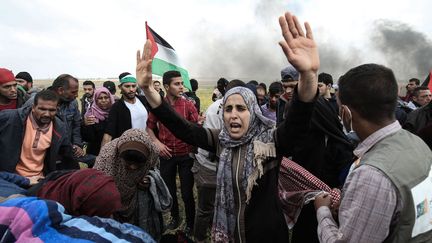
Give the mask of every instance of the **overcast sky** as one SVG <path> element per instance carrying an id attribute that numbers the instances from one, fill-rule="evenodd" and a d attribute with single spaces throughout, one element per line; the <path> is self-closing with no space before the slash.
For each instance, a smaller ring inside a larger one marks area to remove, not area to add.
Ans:
<path id="1" fill-rule="evenodd" d="M 62 73 L 69 73 L 80 78 L 103 78 L 116 77 L 123 71 L 134 72 L 135 52 L 145 42 L 145 20 L 160 35 L 175 48 L 185 67 L 189 70 L 190 76 L 207 81 L 223 77 L 270 82 L 279 79 L 279 70 L 288 64 L 277 43 L 281 38 L 277 17 L 288 9 L 298 15 L 301 20 L 310 22 L 320 49 L 322 65 L 321 71 L 331 73 L 336 78 L 352 67 L 367 62 L 383 63 L 394 69 L 398 79 L 413 77 L 423 79 L 432 66 L 432 49 L 431 45 L 432 17 L 429 13 L 432 3 L 427 0 L 360 0 L 300 0 L 296 1 L 262 0 L 213 0 L 151 1 L 125 0 L 121 1 L 107 0 L 100 1 L 80 0 L 71 1 L 57 0 L 0 0 L 2 12 L 0 16 L 0 67 L 10 68 L 16 73 L 20 71 L 29 71 L 35 79 L 54 78 Z"/>

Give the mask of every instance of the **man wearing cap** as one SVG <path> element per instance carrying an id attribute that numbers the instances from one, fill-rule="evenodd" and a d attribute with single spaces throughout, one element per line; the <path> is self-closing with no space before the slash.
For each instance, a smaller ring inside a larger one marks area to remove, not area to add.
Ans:
<path id="1" fill-rule="evenodd" d="M 33 86 L 33 79 L 31 75 L 27 72 L 19 72 L 15 77 L 16 80 L 18 84 L 19 85 L 24 88 L 24 89 L 26 92 L 30 90 Z"/>
<path id="2" fill-rule="evenodd" d="M 21 107 L 28 99 L 28 95 L 23 91 L 17 88 L 17 82 L 12 71 L 4 68 L 0 68 L 0 111 L 8 109 L 16 109 Z"/>
<path id="3" fill-rule="evenodd" d="M 19 86 L 22 87 L 29 96 L 33 96 L 37 93 L 41 91 L 42 89 L 39 88 L 34 86 L 33 84 L 34 84 L 32 76 L 27 72 L 23 71 L 24 72 L 20 72 L 15 76 L 16 80 L 17 81 Z"/>
<path id="4" fill-rule="evenodd" d="M 281 70 L 281 80 L 283 88 L 283 93 L 279 98 L 276 111 L 277 123 L 278 124 L 279 124 L 286 119 L 285 115 L 287 112 L 289 106 L 289 102 L 292 98 L 294 89 L 298 82 L 299 78 L 299 74 L 297 70 L 292 66 L 291 65 Z"/>
<path id="5" fill-rule="evenodd" d="M 102 142 L 102 146 L 113 139 L 120 137 L 123 133 L 125 131 L 132 128 L 137 128 L 146 129 L 147 125 L 148 112 L 147 109 L 147 101 L 144 96 L 137 95 L 137 87 L 136 78 L 128 73 L 126 76 L 121 75 L 119 88 L 121 91 L 122 96 L 120 100 L 113 105 L 110 111 L 104 136 Z"/>

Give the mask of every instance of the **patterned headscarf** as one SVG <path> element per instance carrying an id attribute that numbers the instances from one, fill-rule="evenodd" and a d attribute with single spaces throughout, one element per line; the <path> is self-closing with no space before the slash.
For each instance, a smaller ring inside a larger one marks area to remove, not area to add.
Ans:
<path id="1" fill-rule="evenodd" d="M 304 205 L 314 200 L 315 196 L 323 192 L 327 192 L 331 194 L 332 206 L 338 203 L 340 199 L 340 190 L 331 188 L 311 173 L 298 164 L 284 157 L 281 162 L 278 185 L 279 193 L 279 197 L 287 224 L 290 229 L 293 228 Z"/>
<path id="2" fill-rule="evenodd" d="M 97 104 L 97 100 L 101 94 L 105 93 L 110 99 L 111 105 L 113 105 L 115 101 L 114 96 L 110 93 L 108 89 L 104 87 L 100 87 L 95 90 L 93 98 L 93 102 L 92 104 L 85 114 L 86 117 L 93 115 L 96 119 L 95 123 L 99 123 L 99 121 L 103 121 L 108 118 L 109 113 L 109 109 L 105 110 L 101 109 Z"/>
<path id="3" fill-rule="evenodd" d="M 119 213 L 115 215 L 116 219 L 134 224 L 136 220 L 137 197 L 138 193 L 138 183 L 144 176 L 148 174 L 149 169 L 157 165 L 159 161 L 158 151 L 151 139 L 144 129 L 131 129 L 124 132 L 119 138 L 115 139 L 103 146 L 99 155 L 96 159 L 94 167 L 95 169 L 100 170 L 113 177 L 120 192 L 123 205 L 123 209 Z M 120 158 L 119 148 L 123 145 L 131 141 L 143 143 L 148 149 L 149 154 L 145 165 L 136 170 L 130 170 L 126 169 L 126 164 Z"/>
<path id="4" fill-rule="evenodd" d="M 275 122 L 263 116 L 257 102 L 256 97 L 251 90 L 243 87 L 235 87 L 227 92 L 224 98 L 223 105 L 231 95 L 238 94 L 242 96 L 250 113 L 250 121 L 248 130 L 244 136 L 239 139 L 235 140 L 231 138 L 225 124 L 219 136 L 220 144 L 222 148 L 218 169 L 217 178 L 217 184 L 215 206 L 215 213 L 212 232 L 213 241 L 220 242 L 234 241 L 234 232 L 236 223 L 235 216 L 235 203 L 233 190 L 232 169 L 233 150 L 241 146 L 246 145 L 246 157 L 240 162 L 244 163 L 244 169 L 241 174 L 241 188 L 246 194 L 246 204 L 251 196 L 251 191 L 257 180 L 263 173 L 262 163 L 266 156 L 263 154 L 256 153 L 256 147 L 274 142 L 273 137 L 273 133 L 275 126 Z"/>

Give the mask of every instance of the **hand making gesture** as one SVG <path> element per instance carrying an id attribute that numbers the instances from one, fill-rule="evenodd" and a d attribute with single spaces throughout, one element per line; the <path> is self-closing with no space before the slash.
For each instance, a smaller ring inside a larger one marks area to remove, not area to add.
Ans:
<path id="1" fill-rule="evenodd" d="M 136 77 L 138 84 L 143 90 L 147 99 L 147 100 L 152 108 L 155 108 L 160 105 L 162 101 L 159 93 L 155 90 L 153 86 L 152 75 L 152 56 L 151 58 L 152 43 L 148 39 L 144 46 L 142 56 L 140 50 L 137 51 L 136 60 L 137 60 L 136 71 Z"/>
<path id="2" fill-rule="evenodd" d="M 279 42 L 289 62 L 297 69 L 300 74 L 300 81 L 298 87 L 299 96 L 302 101 L 311 101 L 315 96 L 317 88 L 317 72 L 320 66 L 318 49 L 314 40 L 310 26 L 307 22 L 305 23 L 306 35 L 304 32 L 296 16 L 291 15 L 288 11 L 285 15 L 279 18 L 279 22 L 284 40 Z"/>

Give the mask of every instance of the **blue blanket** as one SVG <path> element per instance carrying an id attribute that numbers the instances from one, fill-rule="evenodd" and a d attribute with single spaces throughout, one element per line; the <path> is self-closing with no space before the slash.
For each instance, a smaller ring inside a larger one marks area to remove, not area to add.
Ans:
<path id="1" fill-rule="evenodd" d="M 62 205 L 54 201 L 41 199 L 33 197 L 21 197 L 17 198 L 9 199 L 0 204 L 0 242 L 85 242 L 155 242 L 148 234 L 138 227 L 128 224 L 122 224 L 112 219 L 85 216 L 75 217 L 66 214 Z"/>

